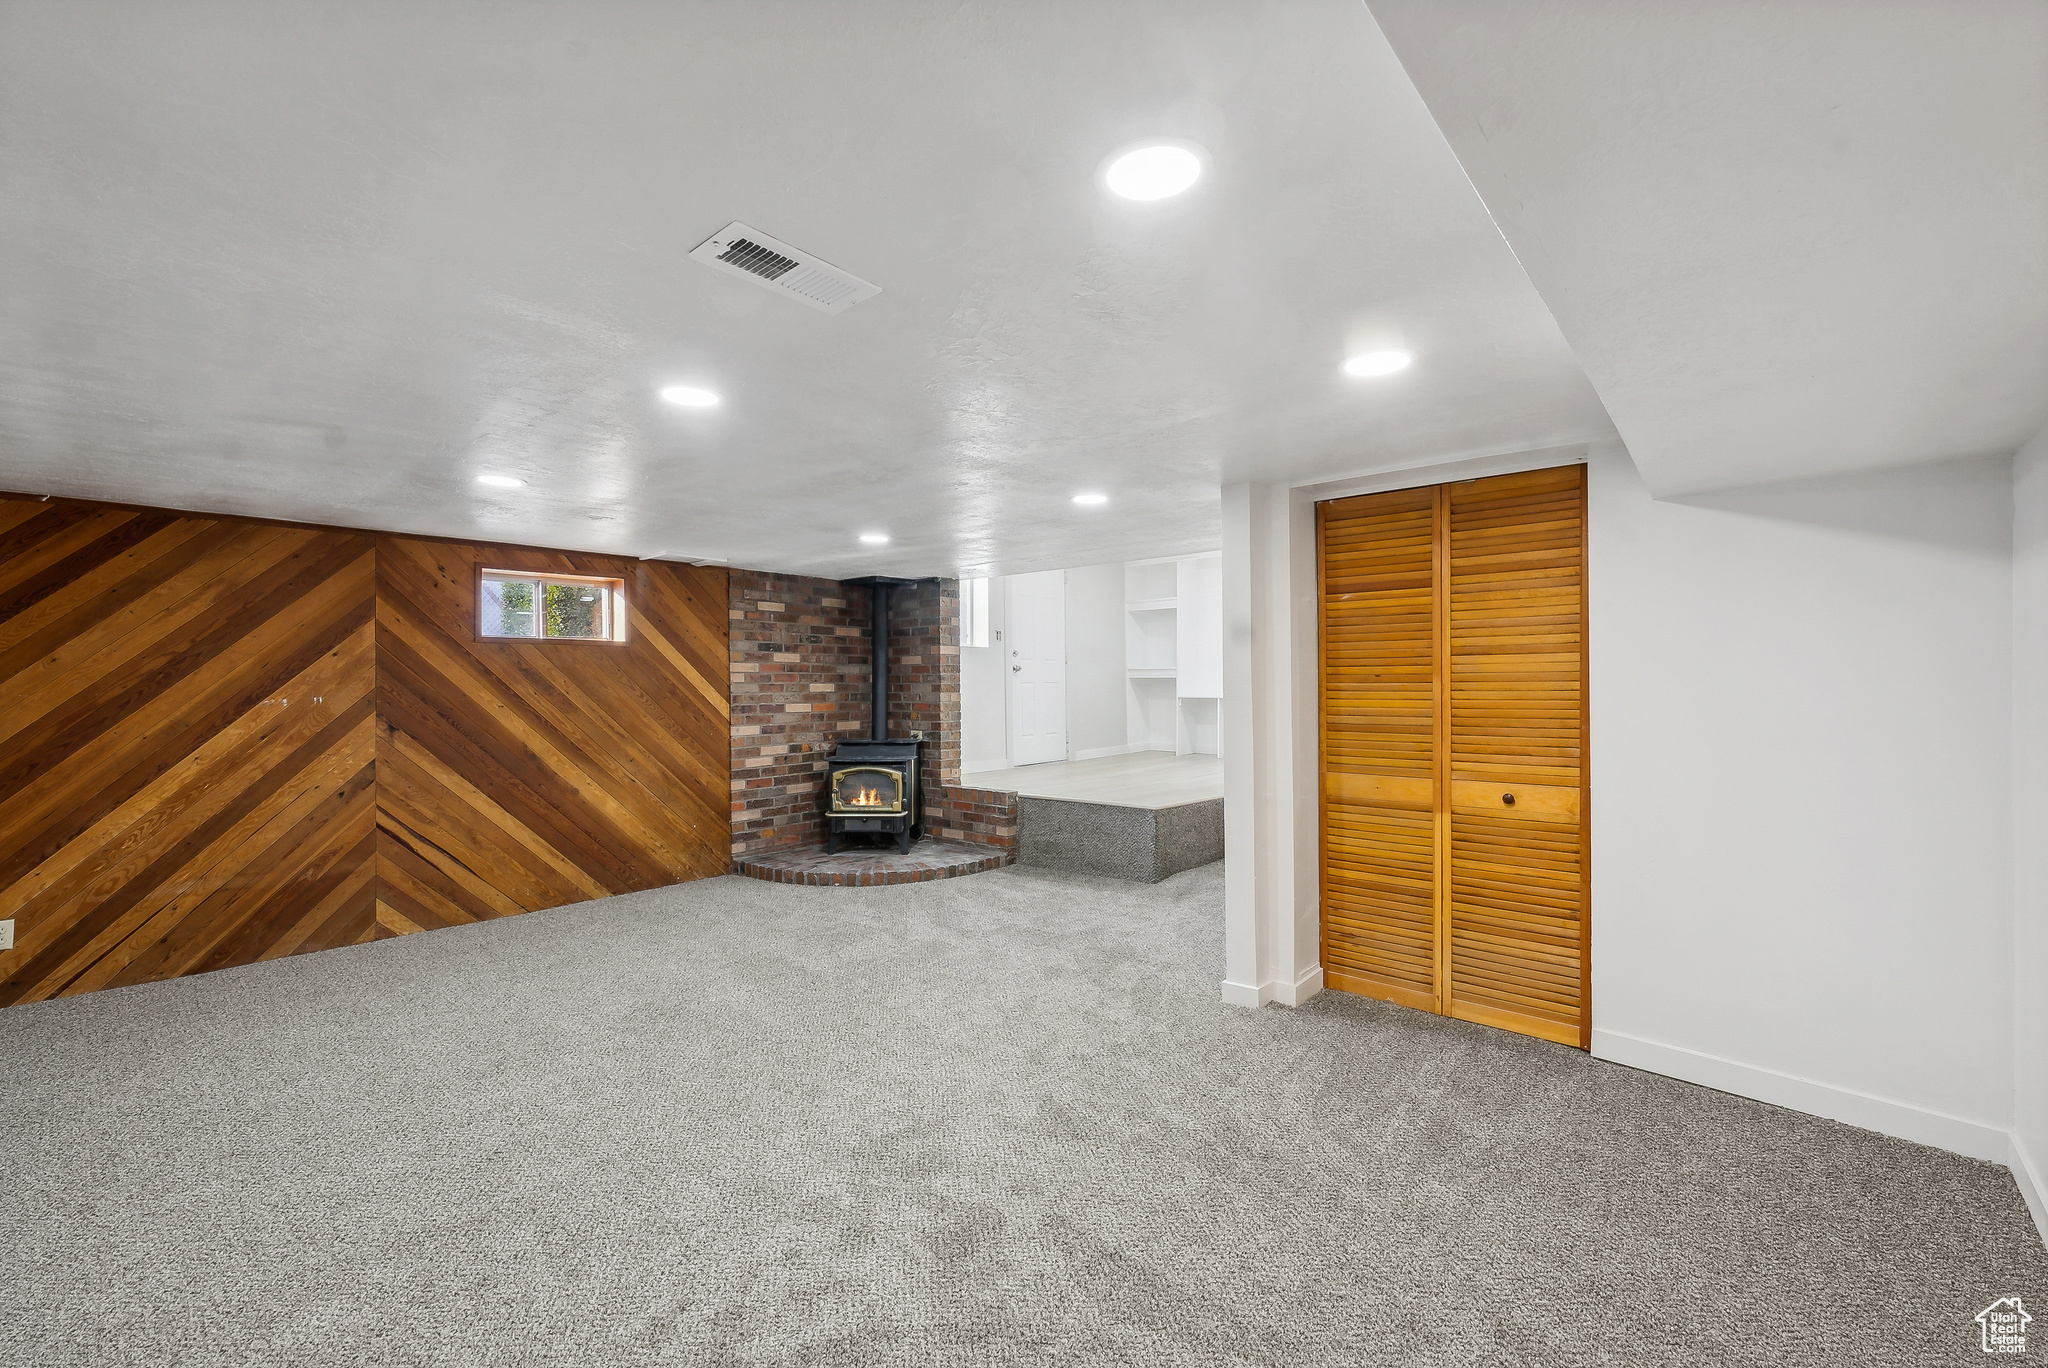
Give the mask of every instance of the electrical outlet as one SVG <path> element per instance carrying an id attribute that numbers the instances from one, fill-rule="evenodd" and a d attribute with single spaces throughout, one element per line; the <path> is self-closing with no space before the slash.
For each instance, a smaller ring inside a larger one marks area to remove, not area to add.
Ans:
<path id="1" fill-rule="evenodd" d="M 14 920 L 10 919 L 0 920 L 0 951 L 12 950 L 14 941 Z"/>

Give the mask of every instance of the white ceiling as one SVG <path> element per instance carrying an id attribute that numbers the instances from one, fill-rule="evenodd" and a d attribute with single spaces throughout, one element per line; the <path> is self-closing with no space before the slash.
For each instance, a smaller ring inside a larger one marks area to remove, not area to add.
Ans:
<path id="1" fill-rule="evenodd" d="M 1334 476 L 1445 455 L 1610 435 L 1603 406 L 1358 0 L 951 3 L 235 3 L 63 4 L 5 0 L 0 20 L 0 488 L 613 552 L 710 554 L 757 567 L 837 575 L 1070 565 L 1215 546 L 1221 481 Z M 881 296 L 832 318 L 685 259 L 692 246 L 736 218 L 881 285 Z M 1094 174 L 1113 149 L 1155 135 L 1194 139 L 1212 154 L 1209 175 L 1181 200 L 1140 207 L 1107 198 Z M 1379 382 L 1339 376 L 1347 348 L 1391 342 L 1418 351 L 1413 370 Z M 716 388 L 727 404 L 698 413 L 660 404 L 655 388 L 680 381 Z M 472 483 L 486 469 L 525 476 L 529 488 L 497 493 Z M 1113 496 L 1101 511 L 1068 503 L 1083 488 Z M 855 544 L 871 528 L 895 536 L 881 551 Z"/>
<path id="2" fill-rule="evenodd" d="M 1592 380 L 1654 493 L 1665 495 L 1962 455 L 2009 453 L 2048 420 L 2048 3 L 2035 0 L 1762 0 L 1370 0 L 1373 11 Z"/>

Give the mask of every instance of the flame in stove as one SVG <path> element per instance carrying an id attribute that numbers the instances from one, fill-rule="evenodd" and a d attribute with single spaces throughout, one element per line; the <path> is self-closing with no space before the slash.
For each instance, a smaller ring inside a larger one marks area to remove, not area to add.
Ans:
<path id="1" fill-rule="evenodd" d="M 846 806 L 888 806 L 881 796 L 879 788 L 860 788 L 852 797 L 843 800 Z"/>

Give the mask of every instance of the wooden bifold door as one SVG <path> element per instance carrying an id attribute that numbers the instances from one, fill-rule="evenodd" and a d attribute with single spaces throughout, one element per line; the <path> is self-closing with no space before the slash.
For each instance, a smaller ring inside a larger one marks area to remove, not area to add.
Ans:
<path id="1" fill-rule="evenodd" d="M 1319 588 L 1322 960 L 1329 987 L 1582 1047 L 1589 1045 L 1584 466 L 1573 466 L 1328 501 L 1317 506 Z"/>

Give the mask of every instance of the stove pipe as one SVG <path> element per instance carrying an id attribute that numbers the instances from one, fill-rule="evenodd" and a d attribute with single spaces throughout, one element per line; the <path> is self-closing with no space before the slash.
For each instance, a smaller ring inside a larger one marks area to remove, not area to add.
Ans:
<path id="1" fill-rule="evenodd" d="M 889 602 L 891 585 L 877 581 L 871 585 L 872 739 L 878 742 L 887 740 L 888 724 L 889 675 L 888 655 L 889 641 Z"/>

